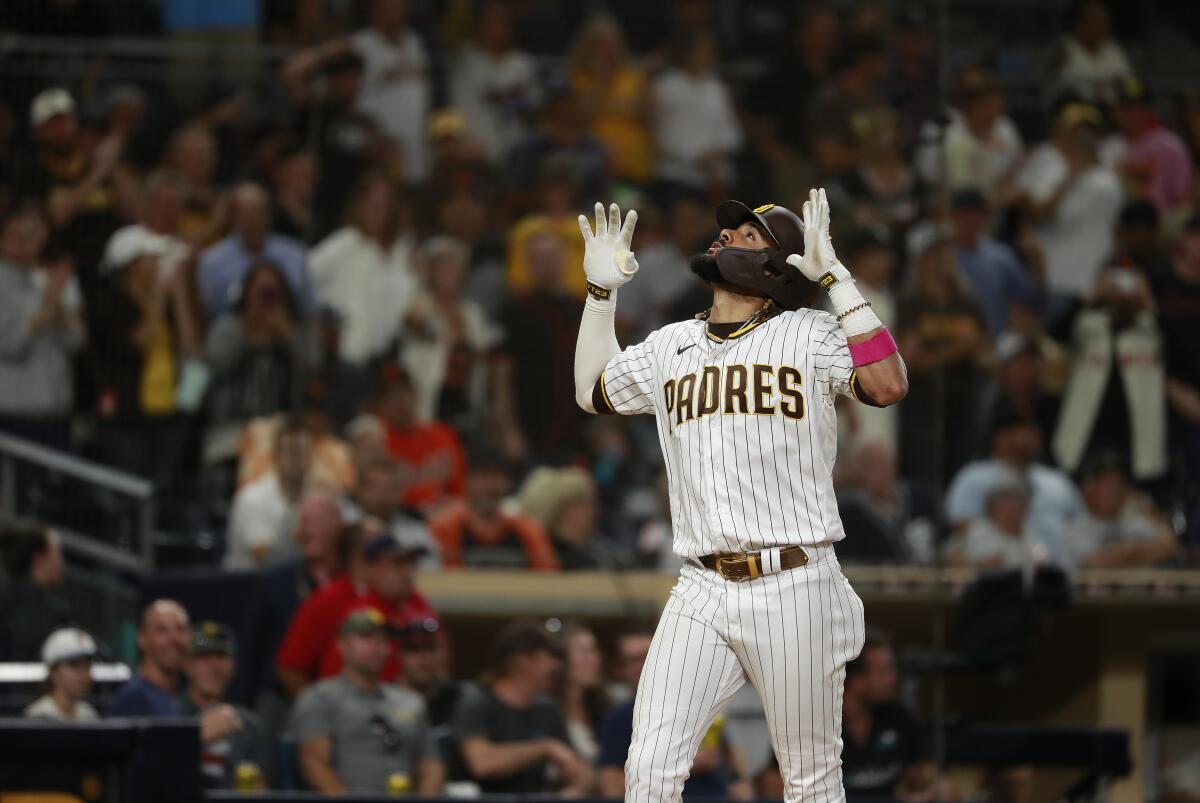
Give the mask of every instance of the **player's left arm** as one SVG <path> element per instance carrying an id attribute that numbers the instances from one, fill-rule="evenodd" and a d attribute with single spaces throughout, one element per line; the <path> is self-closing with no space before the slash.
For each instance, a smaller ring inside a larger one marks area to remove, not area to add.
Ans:
<path id="1" fill-rule="evenodd" d="M 804 275 L 828 291 L 833 311 L 847 339 L 854 368 L 852 387 L 855 396 L 865 402 L 881 407 L 895 403 L 906 397 L 908 386 L 906 366 L 890 333 L 862 296 L 848 270 L 836 258 L 829 233 L 829 208 L 824 189 L 810 191 L 810 198 L 803 205 L 802 216 L 805 226 L 805 255 L 791 254 L 786 261 L 801 270 Z"/>

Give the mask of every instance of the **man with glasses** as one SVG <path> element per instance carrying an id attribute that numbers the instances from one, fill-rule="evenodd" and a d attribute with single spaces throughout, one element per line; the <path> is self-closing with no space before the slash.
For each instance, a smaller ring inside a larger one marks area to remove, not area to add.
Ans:
<path id="1" fill-rule="evenodd" d="M 373 608 L 361 608 L 350 612 L 339 629 L 338 646 L 342 656 L 342 673 L 307 687 L 300 696 L 293 712 L 293 730 L 299 744 L 299 764 L 304 779 L 313 790 L 329 794 L 347 792 L 396 793 L 408 791 L 427 796 L 441 794 L 445 772 L 433 741 L 424 702 L 417 693 L 381 682 L 380 677 L 391 650 L 390 631 L 383 615 Z"/>

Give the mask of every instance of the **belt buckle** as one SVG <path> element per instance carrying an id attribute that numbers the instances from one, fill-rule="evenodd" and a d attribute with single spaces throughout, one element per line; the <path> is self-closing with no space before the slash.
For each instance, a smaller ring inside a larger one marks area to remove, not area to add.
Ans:
<path id="1" fill-rule="evenodd" d="M 730 577 L 726 572 L 726 564 L 733 565 L 739 560 L 743 559 L 743 555 L 719 555 L 716 560 L 716 565 L 717 571 L 724 579 L 739 582 L 745 579 L 744 577 L 738 578 Z"/>

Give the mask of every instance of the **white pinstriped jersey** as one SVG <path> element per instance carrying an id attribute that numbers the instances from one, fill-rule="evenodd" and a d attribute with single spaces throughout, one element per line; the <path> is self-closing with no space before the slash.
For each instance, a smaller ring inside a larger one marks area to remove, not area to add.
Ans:
<path id="1" fill-rule="evenodd" d="M 854 368 L 844 332 L 832 314 L 803 308 L 782 313 L 721 339 L 709 333 L 705 321 L 690 320 L 668 325 L 610 359 L 599 380 L 605 399 L 617 414 L 655 414 L 669 482 L 674 551 L 685 559 L 713 553 L 755 551 L 777 546 L 829 543 L 845 537 L 831 479 L 837 448 L 835 394 L 853 396 Z"/>

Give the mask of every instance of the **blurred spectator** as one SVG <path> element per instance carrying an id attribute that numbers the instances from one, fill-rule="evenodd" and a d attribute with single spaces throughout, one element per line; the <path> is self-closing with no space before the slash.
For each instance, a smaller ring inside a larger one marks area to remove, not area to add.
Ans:
<path id="1" fill-rule="evenodd" d="M 11 179 L 13 201 L 43 204 L 50 220 L 55 245 L 61 247 L 77 269 L 81 288 L 90 304 L 97 285 L 96 267 L 108 238 L 123 222 L 136 214 L 138 196 L 136 182 L 121 162 L 124 142 L 119 132 L 109 135 L 91 147 L 81 131 L 74 100 L 65 89 L 53 88 L 41 92 L 31 103 L 29 116 L 34 152 L 18 162 Z"/>
<path id="2" fill-rule="evenodd" d="M 422 245 L 418 255 L 426 287 L 417 294 L 409 311 L 406 335 L 400 358 L 413 380 L 418 399 L 417 414 L 423 420 L 435 419 L 453 424 L 460 432 L 481 430 L 487 424 L 493 397 L 491 373 L 488 369 L 492 350 L 502 335 L 479 305 L 463 296 L 470 256 L 465 244 L 449 237 L 432 237 Z"/>
<path id="3" fill-rule="evenodd" d="M 394 349 L 417 286 L 410 265 L 411 244 L 399 229 L 397 201 L 393 184 L 381 174 L 366 174 L 355 188 L 347 203 L 345 224 L 313 248 L 310 258 L 310 269 L 315 295 L 320 304 L 333 310 L 339 315 L 341 357 L 349 363 L 360 365 L 387 354 Z"/>
<path id="4" fill-rule="evenodd" d="M 910 389 L 907 403 L 900 406 L 902 473 L 907 477 L 937 489 L 972 455 L 979 370 L 988 355 L 989 345 L 982 311 L 959 273 L 946 232 L 935 231 L 924 247 L 918 250 L 912 284 L 898 304 L 898 338 L 909 372 Z"/>
<path id="5" fill-rule="evenodd" d="M 992 803 L 1033 803 L 1034 797 L 1034 767 L 1027 765 L 1013 765 L 990 768 L 984 778 L 982 800 Z"/>
<path id="6" fill-rule="evenodd" d="M 567 726 L 561 711 L 549 697 L 558 673 L 562 671 L 562 650 L 539 624 L 518 620 L 504 627 L 494 638 L 489 651 L 488 672 L 482 685 L 466 689 L 455 713 L 454 732 L 468 773 L 485 794 L 531 794 L 556 792 L 567 796 L 586 795 L 592 788 L 592 769 L 569 745 Z"/>
<path id="7" fill-rule="evenodd" d="M 503 507 L 504 500 L 511 491 L 513 482 L 511 467 L 500 455 L 489 450 L 477 449 L 469 455 L 464 499 L 448 506 L 431 519 L 429 527 L 441 546 L 444 567 L 448 569 L 504 568 L 551 571 L 559 568 L 555 552 L 542 525 L 528 516 L 506 512 Z"/>
<path id="8" fill-rule="evenodd" d="M 400 627 L 414 620 L 435 617 L 426 599 L 415 588 L 417 559 L 427 550 L 423 545 L 405 541 L 403 533 L 391 531 L 376 536 L 362 545 L 361 554 L 356 550 L 346 575 L 333 580 L 303 601 L 288 627 L 276 659 L 280 683 L 284 690 L 293 697 L 315 680 L 337 674 L 343 665 L 337 642 L 338 629 L 349 613 L 361 608 L 373 609 L 381 613 L 392 627 Z M 391 683 L 399 677 L 400 663 L 395 648 L 391 648 L 381 671 L 381 679 Z"/>
<path id="9" fill-rule="evenodd" d="M 1162 330 L 1166 365 L 1166 391 L 1173 417 L 1173 440 L 1178 442 L 1187 459 L 1193 479 L 1200 477 L 1200 349 L 1195 348 L 1195 333 L 1200 331 L 1200 215 L 1194 215 L 1187 222 L 1180 236 L 1168 271 L 1151 277 L 1159 314 L 1159 324 Z"/>
<path id="10" fill-rule="evenodd" d="M 60 536 L 56 531 L 35 525 L 14 523 L 0 526 L 0 550 L 7 582 L 0 589 L 0 659 L 8 661 L 36 661 L 47 637 L 56 630 L 67 626 L 73 618 L 70 604 L 64 591 L 65 565 Z"/>
<path id="11" fill-rule="evenodd" d="M 934 779 L 933 765 L 929 759 L 923 731 L 914 714 L 898 701 L 899 675 L 891 642 L 880 632 L 868 630 L 863 647 L 857 658 L 847 664 L 843 698 L 843 734 L 842 775 L 847 795 L 905 800 L 926 799 L 919 794 L 929 792 Z"/>
<path id="12" fill-rule="evenodd" d="M 449 726 L 462 691 L 462 684 L 453 679 L 449 665 L 450 646 L 438 620 L 433 618 L 414 620 L 396 631 L 397 644 L 404 659 L 402 684 L 424 697 L 430 726 L 440 730 Z"/>
<path id="13" fill-rule="evenodd" d="M 766 763 L 753 779 L 753 787 L 754 797 L 761 800 L 783 800 L 785 796 L 785 785 L 777 759 L 773 752 Z"/>
<path id="14" fill-rule="evenodd" d="M 342 491 L 349 491 L 355 483 L 354 457 L 349 443 L 332 431 L 332 425 L 321 407 L 315 407 L 311 388 L 306 388 L 305 403 L 298 418 L 313 436 L 311 471 L 311 483 Z M 240 460 L 238 484 L 240 488 L 265 476 L 275 468 L 274 440 L 280 428 L 298 416 L 282 415 L 256 419 L 247 424 L 242 433 L 239 445 Z"/>
<path id="15" fill-rule="evenodd" d="M 52 632 L 42 647 L 42 660 L 47 672 L 43 695 L 24 709 L 23 716 L 30 718 L 72 722 L 85 722 L 99 720 L 97 710 L 86 699 L 92 692 L 91 664 L 97 653 L 96 645 L 90 634 L 75 628 L 65 628 Z"/>
<path id="16" fill-rule="evenodd" d="M 1137 567 L 1161 565 L 1173 558 L 1178 550 L 1179 542 L 1166 517 L 1148 497 L 1136 491 L 1129 481 L 1118 455 L 1100 456 L 1084 471 L 1080 488 L 1086 511 L 1067 527 L 1066 542 L 1073 565 L 1094 567 Z"/>
<path id="17" fill-rule="evenodd" d="M 888 232 L 904 232 L 914 221 L 918 212 L 918 179 L 905 157 L 897 113 L 890 107 L 878 106 L 865 115 L 858 136 L 861 146 L 859 163 L 839 182 L 853 205 L 853 218 L 862 225 L 885 226 Z"/>
<path id="18" fill-rule="evenodd" d="M 274 665 L 275 657 L 291 619 L 302 602 L 314 593 L 342 575 L 345 570 L 351 550 L 357 547 L 351 534 L 347 532 L 340 500 L 329 492 L 320 489 L 307 492 L 300 501 L 295 531 L 289 536 L 295 543 L 297 555 L 264 569 L 256 585 L 245 615 L 246 648 L 240 665 L 242 698 L 252 702 L 261 689 L 266 696 L 276 697 L 278 690 Z M 268 726 L 279 722 L 266 715 L 261 697 L 256 705 Z"/>
<path id="19" fill-rule="evenodd" d="M 182 715 L 178 696 L 183 678 L 183 665 L 190 649 L 191 637 L 188 614 L 179 603 L 169 599 L 159 599 L 149 604 L 143 611 L 137 635 L 137 643 L 141 659 L 130 680 L 116 692 L 110 713 L 116 717 L 176 717 Z M 212 728 L 227 733 L 235 729 L 230 710 L 212 716 Z"/>
<path id="20" fill-rule="evenodd" d="M 190 653 L 184 663 L 186 686 L 179 702 L 180 715 L 200 717 L 203 748 L 201 758 L 201 772 L 204 785 L 208 788 L 227 789 L 241 788 L 241 775 L 250 763 L 259 770 L 260 779 L 268 750 L 267 737 L 262 721 L 252 711 L 226 702 L 226 692 L 234 676 L 235 666 L 236 642 L 231 628 L 216 622 L 206 621 L 198 624 L 192 634 Z M 206 730 L 205 722 L 218 722 L 222 725 L 210 724 Z"/>
<path id="21" fill-rule="evenodd" d="M 298 505 L 305 487 L 309 485 L 313 455 L 313 437 L 299 418 L 288 418 L 275 432 L 273 444 L 273 468 L 265 475 L 243 486 L 234 497 L 227 536 L 227 551 L 223 565 L 229 569 L 247 569 L 273 562 L 290 555 L 294 549 L 290 536 L 296 526 Z"/>
<path id="22" fill-rule="evenodd" d="M 363 81 L 364 60 L 345 38 L 334 38 L 317 47 L 297 52 L 284 65 L 280 78 L 298 112 L 293 127 L 298 140 L 315 142 L 317 181 L 314 194 L 314 224 L 309 233 L 309 241 L 319 241 L 340 225 L 349 195 L 364 174 L 374 166 L 396 167 L 376 120 L 356 107 Z"/>
<path id="23" fill-rule="evenodd" d="M 1069 473 L 1077 470 L 1086 455 L 1113 450 L 1125 458 L 1133 477 L 1140 482 L 1161 477 L 1167 468 L 1166 396 L 1162 336 L 1154 316 L 1154 303 L 1143 274 L 1119 267 L 1101 274 L 1089 305 L 1076 316 L 1073 327 L 1074 358 L 1057 425 L 1051 445 L 1057 464 Z"/>
<path id="24" fill-rule="evenodd" d="M 900 136 L 902 142 L 912 142 L 924 124 L 937 113 L 940 94 L 934 22 L 927 6 L 919 3 L 906 3 L 897 8 L 891 31 L 891 47 L 893 55 L 890 95 L 892 105 L 900 115 L 901 127 Z"/>
<path id="25" fill-rule="evenodd" d="M 412 380 L 396 363 L 387 363 L 381 370 L 376 409 L 385 426 L 388 454 L 396 462 L 402 489 L 398 502 L 414 510 L 431 511 L 463 495 L 466 463 L 464 449 L 458 437 L 450 427 L 436 420 L 421 420 L 417 414 L 417 399 Z"/>
<path id="26" fill-rule="evenodd" d="M 809 112 L 813 96 L 830 77 L 832 65 L 839 45 L 839 20 L 835 10 L 824 4 L 806 4 L 798 9 L 782 48 L 771 58 L 768 71 L 764 77 L 754 83 L 747 101 L 749 108 L 757 117 L 750 130 L 756 141 L 766 145 L 765 159 L 770 164 L 807 152 L 810 127 Z"/>
<path id="27" fill-rule="evenodd" d="M 441 567 L 440 548 L 416 511 L 404 505 L 403 498 L 407 490 L 400 468 L 395 462 L 381 455 L 358 464 L 358 480 L 353 496 L 354 512 L 362 525 L 380 531 L 390 531 L 410 545 L 420 545 L 422 552 L 418 565 L 420 569 L 433 570 Z"/>
<path id="28" fill-rule="evenodd" d="M 988 200 L 977 189 L 964 189 L 955 193 L 951 199 L 951 217 L 958 267 L 980 305 L 989 336 L 994 339 L 1006 327 L 1009 307 L 1018 303 L 1036 307 L 1040 301 L 1040 286 L 1045 280 L 1040 260 L 1035 262 L 1027 269 L 1009 246 L 994 239 L 987 232 L 989 216 Z"/>
<path id="29" fill-rule="evenodd" d="M 597 644 L 595 634 L 581 625 L 573 624 L 563 628 L 562 639 L 564 650 L 564 669 L 560 677 L 559 701 L 566 724 L 569 744 L 579 757 L 589 764 L 595 764 L 600 749 L 598 738 L 600 725 L 609 707 L 609 702 L 603 683 L 603 656 Z"/>
<path id="30" fill-rule="evenodd" d="M 551 235 L 557 238 L 565 254 L 566 263 L 571 266 L 583 264 L 583 241 L 579 235 L 578 206 L 575 201 L 577 181 L 570 164 L 558 156 L 549 156 L 541 160 L 533 199 L 534 207 L 528 214 L 516 220 L 510 228 L 508 238 L 507 274 L 505 287 L 506 293 L 510 296 L 531 290 L 536 284 L 529 247 L 530 241 L 537 237 Z M 570 270 L 562 276 L 562 288 L 576 298 L 582 298 L 586 290 L 586 278 L 582 271 Z"/>
<path id="31" fill-rule="evenodd" d="M 1160 215 L 1157 208 L 1153 203 L 1143 200 L 1133 200 L 1125 204 L 1118 217 L 1115 235 L 1115 264 L 1134 268 L 1144 273 L 1153 285 L 1170 272 L 1170 258 L 1163 246 L 1160 231 Z"/>
<path id="32" fill-rule="evenodd" d="M 590 474 L 582 468 L 572 467 L 557 469 L 542 467 L 531 473 L 519 492 L 520 507 L 523 512 L 542 524 L 548 532 L 562 570 L 615 569 L 620 562 L 613 548 L 598 530 L 598 503 L 595 485 Z"/>
<path id="33" fill-rule="evenodd" d="M 1113 250 L 1112 231 L 1123 201 L 1120 181 L 1115 172 L 1098 161 L 1097 150 L 1101 117 L 1095 107 L 1071 102 L 1060 110 L 1048 141 L 1034 148 L 1016 177 L 1017 197 L 1037 226 L 1037 235 L 1044 256 L 1047 288 L 1061 296 L 1080 297 L 1090 290 L 1097 274 Z"/>
<path id="34" fill-rule="evenodd" d="M 963 531 L 972 520 L 983 518 L 989 493 L 998 485 L 1010 481 L 1014 472 L 1023 481 L 1029 492 L 1028 528 L 1036 539 L 1047 547 L 1053 560 L 1062 561 L 1064 557 L 1063 533 L 1069 522 L 1083 512 L 1083 506 L 1076 487 L 1062 471 L 1035 463 L 1042 451 L 1042 433 L 1035 419 L 1023 418 L 1010 403 L 1005 402 L 998 406 L 992 422 L 990 457 L 965 465 L 950 483 L 944 506 L 947 522 L 957 531 Z"/>
<path id="35" fill-rule="evenodd" d="M 60 258 L 47 264 L 39 260 L 47 238 L 47 226 L 40 212 L 26 207 L 7 217 L 0 229 L 0 430 L 59 449 L 70 448 L 69 417 L 74 400 L 72 356 L 84 342 L 81 293 L 69 259 Z"/>
<path id="36" fill-rule="evenodd" d="M 631 628 L 620 634 L 616 642 L 616 655 L 614 661 L 614 674 L 627 693 L 627 699 L 611 708 L 604 717 L 599 731 L 600 751 L 596 761 L 599 773 L 599 794 L 609 798 L 622 798 L 625 793 L 625 780 L 624 769 L 632 738 L 634 699 L 639 679 L 648 654 L 654 633 L 652 629 L 642 628 Z M 684 795 L 688 795 L 693 775 L 685 782 Z"/>
<path id="37" fill-rule="evenodd" d="M 1005 331 L 997 338 L 994 353 L 995 374 L 993 380 L 986 388 L 981 408 L 980 436 L 985 443 L 990 436 L 996 415 L 1004 415 L 1006 409 L 1014 408 L 1021 418 L 1036 421 L 1042 432 L 1052 432 L 1057 421 L 1060 399 L 1053 391 L 1048 376 L 1051 363 L 1058 358 L 1061 348 L 1047 337 L 1033 337 L 1014 331 Z M 1043 355 L 1043 345 L 1055 347 L 1052 355 Z"/>
<path id="38" fill-rule="evenodd" d="M 621 25 L 612 17 L 597 15 L 585 24 L 577 35 L 569 56 L 572 87 L 590 115 L 592 133 L 606 146 L 615 178 L 643 185 L 653 177 L 654 151 L 649 128 L 650 102 L 647 75 L 629 55 Z"/>
<path id="39" fill-rule="evenodd" d="M 582 99 L 574 93 L 568 79 L 558 74 L 548 79 L 542 90 L 542 104 L 536 115 L 537 123 L 534 129 L 513 148 L 508 157 L 508 190 L 515 195 L 518 210 L 523 211 L 530 206 L 529 196 L 542 176 L 544 162 L 550 159 L 567 166 L 567 171 L 576 183 L 576 207 L 606 196 L 610 169 L 609 156 L 601 142 L 590 133 L 590 121 Z"/>
<path id="40" fill-rule="evenodd" d="M 505 335 L 498 367 L 501 371 L 502 391 L 497 401 L 502 437 L 520 440 L 518 447 L 505 447 L 509 456 L 522 456 L 525 449 L 547 458 L 567 453 L 579 443 L 583 416 L 570 394 L 573 383 L 574 346 L 578 325 L 578 302 L 564 291 L 564 272 L 569 268 L 558 236 L 546 232 L 527 239 L 526 248 L 531 280 L 529 290 L 509 299 L 501 311 L 500 319 Z M 575 265 L 570 270 L 581 272 Z"/>
<path id="41" fill-rule="evenodd" d="M 475 12 L 473 39 L 456 55 L 449 89 L 450 101 L 462 114 L 472 135 L 481 142 L 491 160 L 500 161 L 524 134 L 527 116 L 536 101 L 537 85 L 537 65 L 531 57 L 513 46 L 511 14 L 505 2 L 485 2 Z"/>
<path id="42" fill-rule="evenodd" d="M 245 182 L 232 191 L 232 216 L 231 233 L 224 239 L 204 251 L 199 257 L 197 283 L 208 318 L 214 320 L 233 311 L 241 298 L 240 291 L 247 275 L 255 264 L 264 261 L 277 266 L 287 280 L 297 308 L 306 312 L 312 309 L 313 303 L 303 247 L 299 242 L 272 232 L 270 200 L 261 185 Z"/>
<path id="43" fill-rule="evenodd" d="M 1066 21 L 1067 30 L 1050 62 L 1052 87 L 1057 95 L 1069 90 L 1086 100 L 1099 103 L 1113 100 L 1113 88 L 1120 79 L 1132 77 L 1134 71 L 1122 47 L 1111 35 L 1108 9 L 1102 0 L 1077 0 L 1070 7 Z"/>
<path id="44" fill-rule="evenodd" d="M 316 345 L 302 317 L 298 302 L 289 291 L 286 277 L 277 266 L 269 262 L 259 262 L 250 268 L 244 277 L 232 312 L 217 319 L 208 331 L 204 354 L 212 377 L 207 398 L 207 424 L 203 446 L 203 461 L 207 464 L 235 463 L 238 452 L 238 440 L 244 427 L 252 418 L 299 410 L 307 370 L 316 362 Z M 229 473 L 236 476 L 236 466 Z"/>
<path id="45" fill-rule="evenodd" d="M 423 214 L 420 224 L 424 226 L 435 213 L 437 204 L 451 191 L 472 191 L 480 196 L 492 198 L 499 194 L 498 170 L 488 159 L 484 144 L 468 130 L 466 119 L 458 109 L 444 108 L 431 113 L 429 120 L 428 134 L 431 157 L 431 170 L 422 185 L 418 212 Z"/>
<path id="46" fill-rule="evenodd" d="M 300 772 L 311 789 L 324 794 L 355 792 L 380 794 L 409 792 L 424 796 L 441 795 L 445 774 L 432 734 L 423 700 L 417 693 L 384 682 L 383 669 L 392 651 L 386 619 L 376 610 L 368 608 L 350 612 L 338 626 L 337 646 L 342 658 L 342 672 L 305 689 L 298 699 L 291 719 L 299 747 Z"/>
<path id="47" fill-rule="evenodd" d="M 343 358 L 341 352 L 341 318 L 339 313 L 328 307 L 322 307 L 312 319 L 316 342 L 316 363 L 306 378 L 304 390 L 305 404 L 309 410 L 317 409 L 337 428 L 343 427 L 362 411 L 364 403 L 369 399 L 372 382 L 370 366 L 351 363 Z"/>
<path id="48" fill-rule="evenodd" d="M 870 136 L 870 122 L 885 104 L 881 83 L 888 69 L 888 56 L 885 42 L 875 34 L 867 33 L 845 37 L 835 57 L 832 77 L 820 87 L 810 102 L 807 121 L 810 153 L 817 169 L 823 179 L 836 179 L 856 167 L 861 153 L 860 148 Z M 840 199 L 835 191 L 835 203 Z"/>
<path id="49" fill-rule="evenodd" d="M 627 320 L 633 337 L 642 337 L 672 320 L 667 310 L 696 283 L 696 278 L 688 267 L 690 259 L 696 254 L 706 250 L 715 232 L 710 209 L 693 197 L 682 197 L 668 211 L 666 236 L 650 244 L 641 233 L 639 238 L 644 245 L 637 246 L 638 270 L 650 281 L 624 285 L 618 315 Z M 647 228 L 646 212 L 642 211 L 641 232 Z"/>
<path id="50" fill-rule="evenodd" d="M 958 76 L 953 108 L 949 110 L 949 120 L 941 131 L 937 122 L 928 122 L 920 135 L 922 144 L 916 155 L 916 163 L 921 176 L 927 183 L 934 183 L 944 178 L 951 192 L 972 188 L 990 199 L 1005 181 L 1011 177 L 1020 165 L 1024 146 L 1016 125 L 1006 112 L 1007 100 L 1004 90 L 995 76 L 977 67 L 969 67 Z"/>
<path id="51" fill-rule="evenodd" d="M 1030 491 L 1024 479 L 1013 471 L 1008 476 L 995 482 L 987 492 L 984 503 L 984 515 L 969 522 L 963 532 L 954 536 L 946 545 L 946 556 L 949 563 L 985 569 L 1024 569 L 1048 561 L 1050 557 L 1049 549 L 1030 528 Z M 1065 532 L 1061 540 L 1065 542 Z"/>
<path id="52" fill-rule="evenodd" d="M 409 25 L 409 0 L 371 0 L 368 12 L 368 26 L 351 36 L 352 46 L 363 61 L 362 90 L 357 103 L 359 109 L 376 120 L 386 135 L 400 146 L 404 177 L 410 181 L 419 181 L 427 172 L 427 158 L 425 150 L 426 124 L 432 91 L 426 52 L 419 36 Z"/>
<path id="53" fill-rule="evenodd" d="M 672 65 L 654 79 L 651 89 L 654 139 L 657 153 L 656 176 L 669 190 L 704 193 L 713 197 L 725 196 L 735 180 L 733 157 L 742 140 L 742 130 L 734 108 L 730 90 L 717 71 L 718 54 L 716 36 L 709 30 L 699 30 L 677 41 Z"/>
<path id="54" fill-rule="evenodd" d="M 177 224 L 169 231 L 194 248 L 204 248 L 212 244 L 220 235 L 222 227 L 227 223 L 231 199 L 223 194 L 215 183 L 220 157 L 216 140 L 210 129 L 199 125 L 187 125 L 172 134 L 162 154 L 162 166 L 170 175 L 178 177 L 180 197 L 174 201 L 180 205 Z M 147 199 L 145 214 L 155 214 L 156 205 L 152 199 Z"/>
<path id="55" fill-rule="evenodd" d="M 301 242 L 308 242 L 314 230 L 313 208 L 315 201 L 317 166 L 315 154 L 307 148 L 291 147 L 282 154 L 272 174 L 271 196 L 273 205 L 271 215 L 275 229 L 280 235 Z"/>
<path id="56" fill-rule="evenodd" d="M 936 535 L 932 499 L 907 480 L 897 476 L 896 455 L 893 447 L 882 440 L 860 440 L 847 457 L 846 478 L 838 492 L 838 503 L 844 527 L 849 537 L 837 543 L 836 552 L 841 563 L 894 564 L 927 564 L 932 562 Z"/>
<path id="57" fill-rule="evenodd" d="M 1162 214 L 1168 214 L 1188 199 L 1193 187 L 1194 172 L 1190 154 L 1182 138 L 1163 124 L 1153 107 L 1143 84 L 1136 78 L 1128 77 L 1118 83 L 1117 102 L 1111 111 L 1118 132 L 1107 141 L 1101 151 L 1102 161 L 1119 171 L 1125 180 L 1126 192 L 1130 197 L 1151 200 Z"/>

